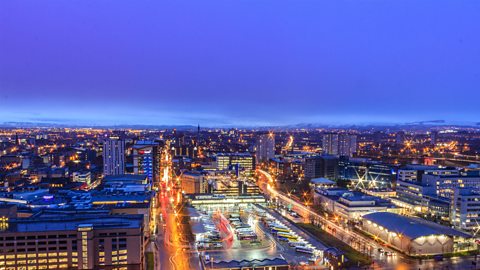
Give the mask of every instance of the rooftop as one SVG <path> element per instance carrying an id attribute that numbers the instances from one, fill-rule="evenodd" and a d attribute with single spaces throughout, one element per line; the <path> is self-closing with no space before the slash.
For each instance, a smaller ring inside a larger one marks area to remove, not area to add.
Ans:
<path id="1" fill-rule="evenodd" d="M 109 215 L 102 213 L 96 213 L 90 214 L 82 213 L 80 214 L 74 214 L 66 215 L 60 214 L 56 215 L 36 216 L 30 218 L 16 219 L 9 220 L 7 232 L 22 232 L 26 233 L 30 232 L 53 231 L 63 231 L 67 230 L 74 231 L 80 226 L 86 224 L 91 224 L 94 229 L 109 228 L 142 228 L 144 219 L 143 215 Z"/>
<path id="2" fill-rule="evenodd" d="M 466 233 L 444 226 L 418 218 L 404 216 L 388 212 L 377 212 L 362 216 L 364 220 L 372 222 L 387 229 L 388 231 L 407 236 L 413 239 L 424 236 L 437 235 L 455 236 L 467 238 L 473 237 Z"/>
<path id="3" fill-rule="evenodd" d="M 310 182 L 313 184 L 335 184 L 336 182 L 326 178 L 315 178 L 310 180 Z"/>

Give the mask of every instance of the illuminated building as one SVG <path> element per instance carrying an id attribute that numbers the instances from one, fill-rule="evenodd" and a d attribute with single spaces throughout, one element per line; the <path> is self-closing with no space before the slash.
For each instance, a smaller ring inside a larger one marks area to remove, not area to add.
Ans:
<path id="1" fill-rule="evenodd" d="M 158 142 L 148 141 L 138 141 L 133 147 L 133 154 L 134 174 L 141 175 L 146 175 L 152 181 L 158 181 L 160 176 L 160 166 L 161 152 L 161 148 Z"/>
<path id="2" fill-rule="evenodd" d="M 368 215 L 364 215 L 361 226 L 363 231 L 407 254 L 413 256 L 443 254 L 471 250 L 476 250 L 476 246 L 471 235 L 457 230 L 418 218 L 403 216 L 387 212 L 377 212 Z"/>
<path id="3" fill-rule="evenodd" d="M 189 194 L 206 193 L 207 189 L 207 184 L 203 175 L 199 173 L 193 172 L 184 172 L 181 176 L 180 180 L 182 189 L 185 193 L 185 194 Z"/>
<path id="4" fill-rule="evenodd" d="M 0 269 L 10 270 L 47 269 L 114 269 L 118 270 L 143 269 L 145 237 L 143 229 L 143 215 L 115 215 L 84 213 L 62 215 L 43 213 L 34 217 L 19 219 L 9 219 L 7 228 L 0 234 Z"/>
<path id="5" fill-rule="evenodd" d="M 76 172 L 72 173 L 72 178 L 73 182 L 79 182 L 87 184 L 85 185 L 90 185 L 91 183 L 91 174 L 88 170 L 87 172 Z"/>
<path id="6" fill-rule="evenodd" d="M 358 219 L 364 215 L 374 212 L 384 211 L 397 212 L 400 210 L 387 200 L 365 194 L 361 192 L 356 192 L 341 188 L 316 188 L 314 191 L 314 204 L 321 206 L 325 211 L 340 217 L 344 219 L 353 221 Z"/>
<path id="7" fill-rule="evenodd" d="M 105 139 L 103 143 L 103 155 L 104 175 L 116 175 L 125 173 L 125 141 L 117 137 L 110 137 Z"/>
<path id="8" fill-rule="evenodd" d="M 476 189 L 468 188 L 461 188 L 455 190 L 452 202 L 451 213 L 450 218 L 453 226 L 461 230 L 472 232 L 476 236 L 480 231 L 480 190 Z"/>
<path id="9" fill-rule="evenodd" d="M 271 159 L 275 157 L 275 137 L 273 133 L 265 133 L 267 134 L 262 134 L 258 136 L 255 146 L 255 153 L 256 161 L 261 163 L 262 162 L 267 162 Z"/>
<path id="10" fill-rule="evenodd" d="M 339 178 L 345 180 L 352 181 L 356 188 L 363 189 L 380 189 L 391 188 L 395 178 L 395 167 L 383 163 L 379 161 L 374 161 L 363 158 L 351 158 L 347 159 L 342 157 L 339 162 Z"/>
<path id="11" fill-rule="evenodd" d="M 398 170 L 397 176 L 397 180 L 404 181 L 421 182 L 423 175 L 455 175 L 459 174 L 459 170 L 455 168 L 441 168 L 437 166 L 415 165 L 406 165 L 406 166 Z"/>
<path id="12" fill-rule="evenodd" d="M 252 172 L 255 167 L 255 159 L 251 154 L 247 153 L 224 153 L 216 155 L 216 165 L 218 170 L 226 170 L 233 169 L 234 166 L 237 166 L 239 170 L 248 172 Z"/>

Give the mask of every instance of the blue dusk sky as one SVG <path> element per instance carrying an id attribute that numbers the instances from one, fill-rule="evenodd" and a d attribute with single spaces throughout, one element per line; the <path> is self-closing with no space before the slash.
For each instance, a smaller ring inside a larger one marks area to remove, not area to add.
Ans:
<path id="1" fill-rule="evenodd" d="M 243 125 L 283 125 L 301 123 L 347 124 L 392 123 L 442 119 L 454 122 L 480 122 L 480 0 L 402 0 L 138 0 L 95 1 L 73 0 L 0 0 L 0 122 L 18 121 L 75 124 L 200 124 L 204 126 Z"/>

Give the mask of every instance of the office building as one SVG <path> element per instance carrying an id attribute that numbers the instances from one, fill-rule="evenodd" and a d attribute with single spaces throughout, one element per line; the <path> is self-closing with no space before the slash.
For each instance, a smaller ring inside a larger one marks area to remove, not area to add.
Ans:
<path id="1" fill-rule="evenodd" d="M 458 229 L 476 234 L 478 234 L 480 230 L 480 190 L 471 188 L 460 188 L 455 190 L 452 202 L 451 213 L 450 218 L 453 226 Z"/>
<path id="2" fill-rule="evenodd" d="M 240 171 L 252 172 L 255 167 L 255 158 L 249 153 L 224 153 L 216 155 L 216 166 L 217 170 L 222 170 L 237 169 Z"/>
<path id="3" fill-rule="evenodd" d="M 305 158 L 305 163 L 304 176 L 306 181 L 310 181 L 311 179 L 318 178 L 327 178 L 335 181 L 338 177 L 338 165 L 339 159 L 334 156 L 313 156 Z"/>
<path id="4" fill-rule="evenodd" d="M 184 172 L 181 176 L 180 178 L 182 190 L 183 190 L 185 194 L 191 194 L 206 193 L 207 191 L 207 183 L 203 175 L 199 173 L 195 172 Z"/>
<path id="5" fill-rule="evenodd" d="M 104 175 L 116 175 L 125 173 L 125 141 L 118 137 L 110 137 L 105 139 L 103 143 L 103 155 Z"/>
<path id="6" fill-rule="evenodd" d="M 415 165 L 407 165 L 404 167 L 399 169 L 397 173 L 397 180 L 402 181 L 417 182 L 421 182 L 424 175 L 459 175 L 459 170 L 455 168 L 447 167 L 432 166 L 420 165 Z"/>
<path id="7" fill-rule="evenodd" d="M 340 179 L 345 180 L 352 181 L 358 189 L 386 189 L 391 188 L 395 178 L 395 167 L 384 163 L 363 158 L 351 158 L 341 157 L 339 161 L 339 175 Z"/>
<path id="8" fill-rule="evenodd" d="M 275 157 L 275 137 L 273 133 L 268 133 L 266 134 L 262 134 L 258 136 L 255 147 L 255 153 L 256 161 L 261 163 L 263 162 L 267 162 L 271 159 Z"/>
<path id="9" fill-rule="evenodd" d="M 38 214 L 28 218 L 9 219 L 0 236 L 0 269 L 10 270 L 49 269 L 92 269 L 143 270 L 145 244 L 144 219 L 143 215 L 110 215 L 102 213 L 52 214 L 47 213 Z"/>

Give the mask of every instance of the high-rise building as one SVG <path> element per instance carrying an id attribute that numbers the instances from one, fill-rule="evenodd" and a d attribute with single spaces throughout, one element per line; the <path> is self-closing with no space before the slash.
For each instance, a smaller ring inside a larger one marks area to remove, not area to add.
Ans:
<path id="1" fill-rule="evenodd" d="M 133 147 L 133 156 L 134 174 L 141 175 L 146 175 L 150 181 L 158 181 L 160 176 L 161 147 L 158 142 L 150 141 L 138 141 Z"/>
<path id="2" fill-rule="evenodd" d="M 357 152 L 357 137 L 358 136 L 344 133 L 340 134 L 333 133 L 323 134 L 322 140 L 322 144 L 323 154 L 330 155 L 339 156 L 352 157 L 353 154 Z"/>
<path id="3" fill-rule="evenodd" d="M 255 148 L 255 153 L 256 161 L 259 162 L 267 162 L 271 159 L 275 157 L 275 137 L 273 133 L 269 133 L 265 134 L 262 134 L 258 137 Z"/>
<path id="4" fill-rule="evenodd" d="M 346 134 L 340 134 L 338 137 L 338 154 L 339 156 L 352 157 L 357 151 L 357 137 L 356 135 Z"/>
<path id="5" fill-rule="evenodd" d="M 104 175 L 116 175 L 125 173 L 125 141 L 119 137 L 112 136 L 104 140 L 103 147 L 103 155 L 104 171 Z"/>
<path id="6" fill-rule="evenodd" d="M 332 155 L 338 155 L 339 151 L 339 135 L 334 133 L 327 133 L 329 134 L 324 134 L 322 140 L 322 144 L 323 154 Z"/>
<path id="7" fill-rule="evenodd" d="M 306 158 L 305 163 L 305 168 L 304 172 L 305 180 L 308 181 L 315 178 L 326 178 L 334 180 L 338 179 L 338 169 L 339 159 L 334 156 L 314 156 Z"/>

